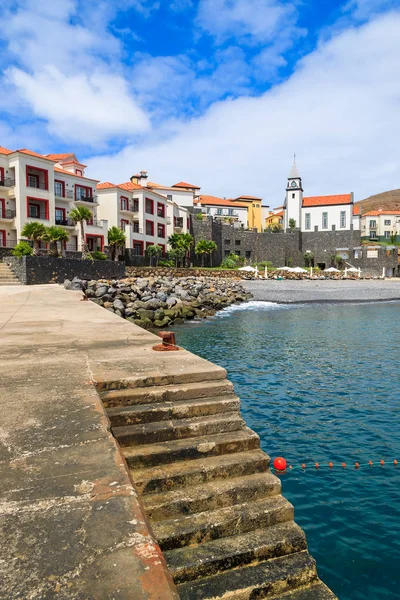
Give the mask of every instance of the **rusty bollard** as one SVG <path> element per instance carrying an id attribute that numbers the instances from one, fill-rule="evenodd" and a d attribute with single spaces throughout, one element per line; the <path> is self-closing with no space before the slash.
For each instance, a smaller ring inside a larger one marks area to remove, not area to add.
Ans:
<path id="1" fill-rule="evenodd" d="M 176 351 L 180 349 L 176 344 L 175 336 L 175 332 L 159 331 L 158 336 L 162 338 L 162 343 L 154 345 L 152 348 L 155 351 Z"/>

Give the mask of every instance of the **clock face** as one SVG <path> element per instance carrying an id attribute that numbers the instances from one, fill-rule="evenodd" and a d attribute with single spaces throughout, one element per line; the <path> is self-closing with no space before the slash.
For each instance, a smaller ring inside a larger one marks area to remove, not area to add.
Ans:
<path id="1" fill-rule="evenodd" d="M 294 181 L 291 182 L 291 187 L 293 188 L 297 187 L 297 183 Z"/>

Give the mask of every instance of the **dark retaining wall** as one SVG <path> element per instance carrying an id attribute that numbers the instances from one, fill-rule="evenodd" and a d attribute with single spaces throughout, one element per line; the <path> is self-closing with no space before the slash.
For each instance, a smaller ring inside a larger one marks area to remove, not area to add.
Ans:
<path id="1" fill-rule="evenodd" d="M 125 277 L 125 263 L 105 260 L 95 260 L 95 261 L 72 259 L 66 258 L 66 259 L 44 256 L 27 256 L 20 258 L 10 257 L 5 260 L 9 264 L 21 283 L 28 285 L 54 283 L 62 283 L 66 278 L 71 280 L 75 277 L 91 280 L 103 279 L 119 279 Z"/>
<path id="2" fill-rule="evenodd" d="M 224 278 L 241 279 L 242 275 L 238 271 L 232 270 L 219 270 L 215 271 L 211 270 L 206 270 L 194 268 L 184 268 L 142 267 L 138 267 L 126 266 L 126 276 L 131 277 L 144 277 L 146 278 L 150 276 L 161 277 L 199 277 Z"/>

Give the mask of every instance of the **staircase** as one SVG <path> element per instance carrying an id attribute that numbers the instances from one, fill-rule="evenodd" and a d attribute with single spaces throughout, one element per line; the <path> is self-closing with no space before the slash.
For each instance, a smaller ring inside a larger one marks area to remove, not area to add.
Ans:
<path id="1" fill-rule="evenodd" d="M 20 285 L 19 281 L 9 266 L 5 263 L 0 262 L 0 286 L 5 285 L 9 286 L 10 285 Z"/>
<path id="2" fill-rule="evenodd" d="M 119 443 L 157 540 L 161 548 L 182 600 L 249 600 L 264 598 L 287 600 L 331 600 L 337 597 L 318 579 L 315 562 L 308 552 L 304 532 L 293 522 L 293 507 L 281 494 L 281 482 L 269 469 L 270 458 L 259 448 L 259 436 L 247 427 L 240 414 L 240 402 L 234 393 L 232 384 L 225 379 L 209 379 L 210 375 L 205 373 L 203 382 L 176 383 L 158 378 L 157 385 L 120 389 L 122 383 L 100 393 L 111 423 L 112 431 Z"/>

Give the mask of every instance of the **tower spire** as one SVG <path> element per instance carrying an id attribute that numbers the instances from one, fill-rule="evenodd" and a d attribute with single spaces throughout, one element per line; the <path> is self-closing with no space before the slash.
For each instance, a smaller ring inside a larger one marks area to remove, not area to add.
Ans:
<path id="1" fill-rule="evenodd" d="M 293 179 L 300 178 L 296 162 L 296 155 L 294 152 L 294 158 L 293 163 L 290 174 L 289 175 L 289 179 Z"/>

